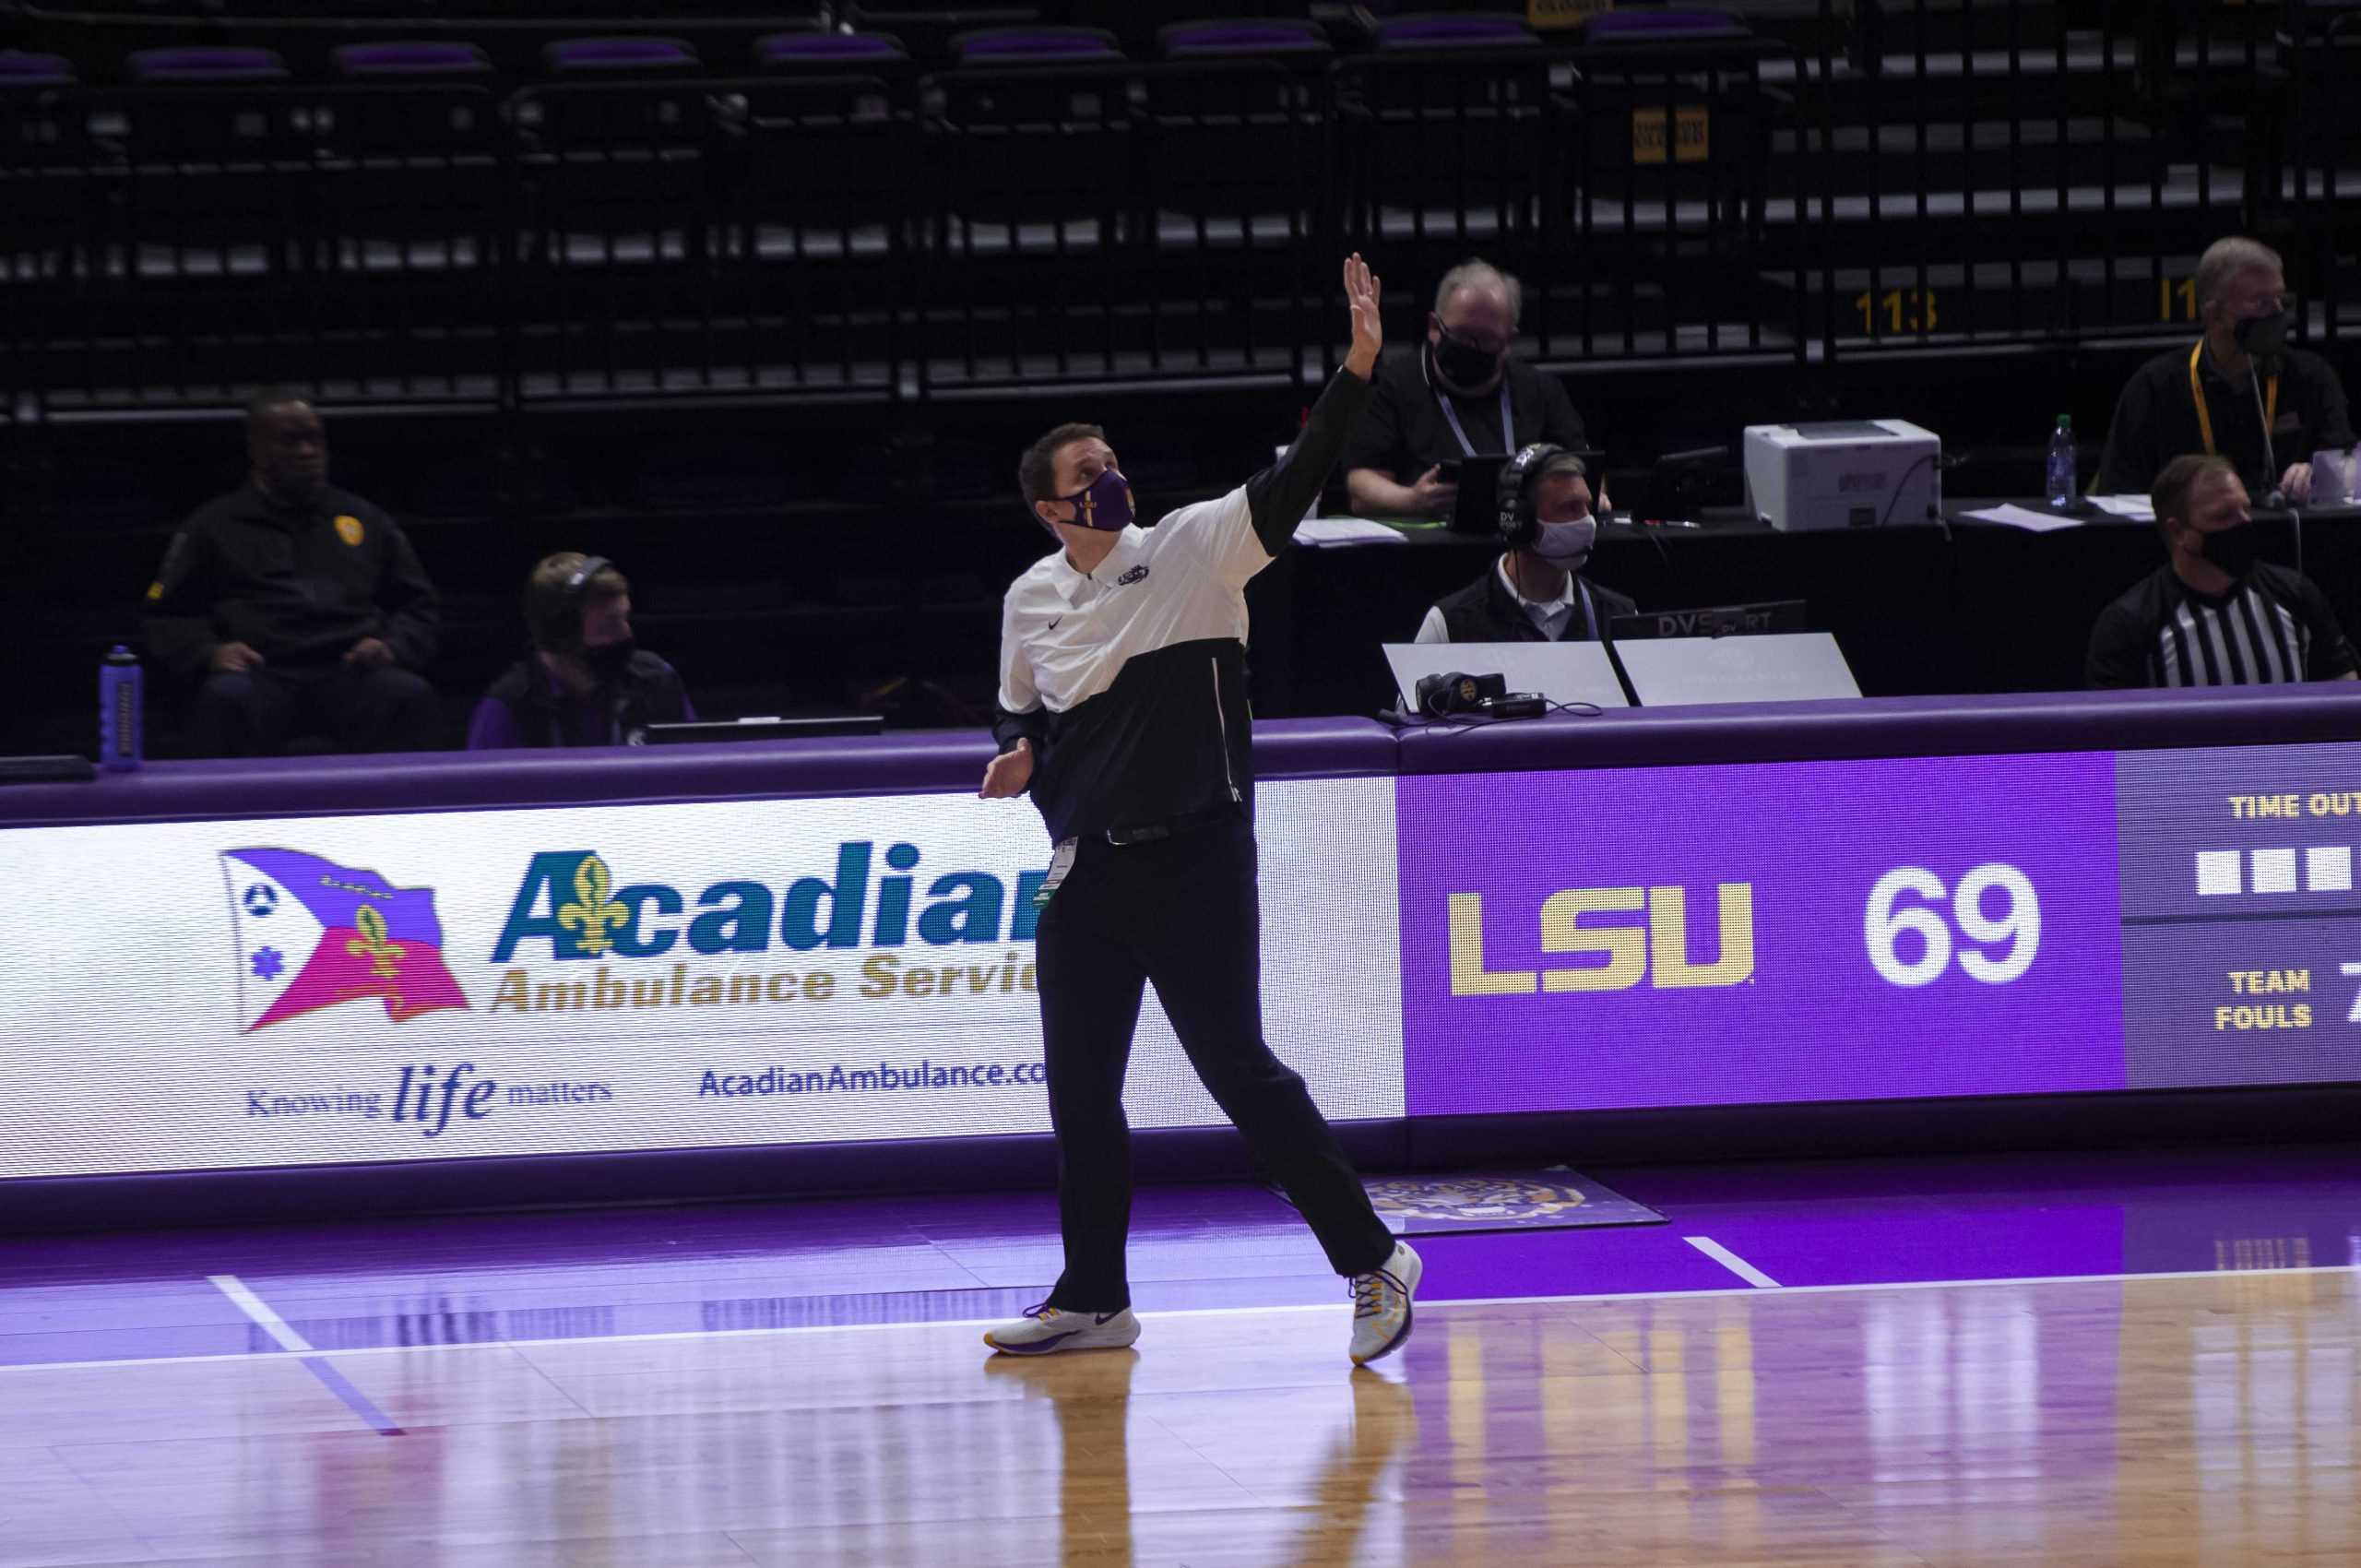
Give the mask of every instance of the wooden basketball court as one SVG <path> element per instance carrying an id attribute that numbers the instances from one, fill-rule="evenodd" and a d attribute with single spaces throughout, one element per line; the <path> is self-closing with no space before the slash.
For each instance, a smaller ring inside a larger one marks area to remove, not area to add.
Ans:
<path id="1" fill-rule="evenodd" d="M 918 1324 L 139 1360 L 0 1369 L 0 1564 L 150 1562 L 500 1565 L 908 1564 L 2349 1564 L 2361 1559 L 2361 1472 L 2355 1472 L 2356 1277 L 2343 1268 L 2107 1279 L 1852 1287 L 1427 1305 L 1405 1352 L 1370 1372 L 1348 1367 L 1345 1305 L 1149 1313 L 1138 1349 L 1016 1360 L 989 1356 L 971 1324 Z"/>

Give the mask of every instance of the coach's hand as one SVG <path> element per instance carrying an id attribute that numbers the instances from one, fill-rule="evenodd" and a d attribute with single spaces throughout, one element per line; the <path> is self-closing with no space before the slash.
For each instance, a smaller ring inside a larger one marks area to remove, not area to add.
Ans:
<path id="1" fill-rule="evenodd" d="M 1381 311 L 1381 279 L 1372 273 L 1357 252 L 1344 263 L 1344 283 L 1351 317 L 1352 342 L 1344 367 L 1365 379 L 1371 375 L 1383 342 Z"/>
<path id="2" fill-rule="evenodd" d="M 982 799 L 1010 798 L 1022 793 L 1028 785 L 1034 764 L 1033 753 L 1029 741 L 1020 737 L 1010 750 L 995 757 L 988 766 L 979 793 Z"/>

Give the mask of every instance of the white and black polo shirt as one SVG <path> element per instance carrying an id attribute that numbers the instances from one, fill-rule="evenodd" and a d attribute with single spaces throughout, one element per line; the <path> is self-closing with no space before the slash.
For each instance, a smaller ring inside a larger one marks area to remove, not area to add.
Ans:
<path id="1" fill-rule="evenodd" d="M 1226 495 L 1169 513 L 1154 529 L 1126 528 L 1094 573 L 1076 572 L 1062 549 L 1018 576 L 1004 598 L 995 738 L 1003 749 L 1026 737 L 1037 754 L 1030 790 L 1053 840 L 1169 823 L 1252 800 L 1251 717 L 1246 695 L 1247 582 L 1286 545 L 1333 468 L 1368 400 L 1369 383 L 1345 372 L 1323 394 L 1297 441 L 1279 460 Z"/>
<path id="2" fill-rule="evenodd" d="M 2093 688 L 2188 687 L 2297 683 L 2342 678 L 2361 668 L 2322 591 L 2298 573 L 2261 562 L 2225 597 L 2198 593 L 2165 566 L 2106 608 L 2094 626 L 2087 660 L 2087 682 Z"/>

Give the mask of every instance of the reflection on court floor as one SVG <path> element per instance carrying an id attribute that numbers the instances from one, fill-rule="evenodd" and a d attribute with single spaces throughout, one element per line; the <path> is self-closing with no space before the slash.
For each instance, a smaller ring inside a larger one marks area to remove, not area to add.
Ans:
<path id="1" fill-rule="evenodd" d="M 1618 1173 L 1617 1183 L 1672 1221 L 1648 1229 L 1437 1239 L 1416 1336 L 1379 1370 L 1347 1365 L 1348 1306 L 1282 1207 L 1245 1187 L 1143 1194 L 1138 1348 L 1017 1361 L 986 1355 L 977 1324 L 1028 1299 L 1057 1255 L 1038 1197 L 409 1221 L 348 1228 L 0 1242 L 0 1563 L 907 1564 L 1590 1564 L 2345 1563 L 2361 1558 L 2355 1395 L 2361 1311 L 2352 1241 L 2361 1165 L 2337 1151 L 2286 1151 L 2236 1175 L 2229 1154 L 2181 1156 L 2176 1172 L 2127 1158 Z M 2007 1256 L 2046 1265 L 2001 1277 Z"/>

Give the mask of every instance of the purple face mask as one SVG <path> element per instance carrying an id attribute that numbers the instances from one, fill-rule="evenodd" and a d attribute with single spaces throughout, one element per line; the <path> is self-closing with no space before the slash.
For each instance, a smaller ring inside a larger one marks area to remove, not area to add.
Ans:
<path id="1" fill-rule="evenodd" d="M 1133 523 L 1135 515 L 1131 492 L 1120 470 L 1110 468 L 1103 470 L 1088 487 L 1072 495 L 1052 498 L 1075 506 L 1075 517 L 1071 520 L 1074 525 L 1103 531 L 1120 531 Z"/>

